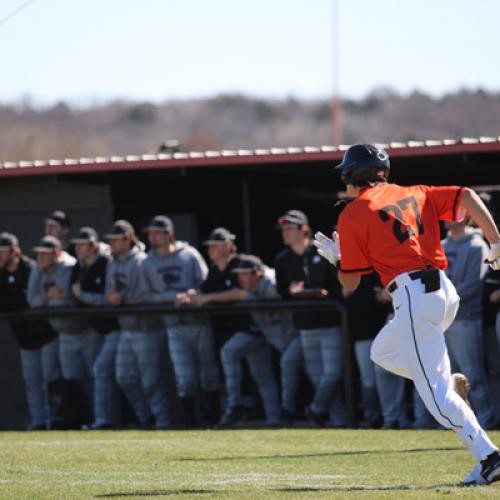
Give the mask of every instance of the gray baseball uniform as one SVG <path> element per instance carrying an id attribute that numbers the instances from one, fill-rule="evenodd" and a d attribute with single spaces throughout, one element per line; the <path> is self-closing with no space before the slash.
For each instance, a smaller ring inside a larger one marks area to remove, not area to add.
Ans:
<path id="1" fill-rule="evenodd" d="M 78 381 L 87 394 L 90 404 L 93 400 L 93 385 L 92 366 L 101 344 L 102 339 L 86 320 L 77 318 L 55 318 L 50 320 L 51 325 L 59 334 L 59 352 L 62 374 L 65 379 L 74 379 Z M 63 251 L 51 272 L 44 272 L 37 263 L 30 276 L 27 297 L 30 307 L 54 307 L 66 305 L 75 305 L 76 303 L 70 292 L 70 278 L 72 269 L 76 262 L 74 258 Z M 64 298 L 48 299 L 47 292 L 54 284 L 66 293 Z"/>
<path id="2" fill-rule="evenodd" d="M 119 341 L 116 362 L 116 373 L 117 381 L 133 408 L 140 423 L 144 424 L 154 415 L 157 428 L 170 427 L 170 415 L 167 403 L 166 390 L 161 370 L 161 355 L 164 327 L 160 320 L 154 317 L 130 316 L 117 316 L 122 330 Z M 114 257 L 108 265 L 106 276 L 106 293 L 114 291 L 124 294 L 124 304 L 131 304 L 143 302 L 141 295 L 141 266 L 147 255 L 135 245 L 123 261 Z"/>
<path id="3" fill-rule="evenodd" d="M 250 314 L 254 321 L 260 328 L 266 340 L 280 352 L 281 381 L 282 393 L 282 408 L 293 414 L 296 409 L 296 398 L 300 377 L 300 370 L 304 363 L 301 343 L 298 330 L 294 327 L 291 312 L 273 312 L 269 313 L 263 312 Z M 267 268 L 265 274 L 259 282 L 258 288 L 255 293 L 247 290 L 249 300 L 272 300 L 281 298 L 277 290 L 274 270 Z"/>
<path id="4" fill-rule="evenodd" d="M 182 398 L 195 396 L 199 385 L 205 391 L 216 391 L 219 386 L 219 380 L 214 348 L 214 339 L 208 320 L 198 317 L 166 315 L 164 321 L 167 327 L 167 333 L 170 355 L 175 373 L 178 395 Z M 175 251 L 167 255 L 159 255 L 154 250 L 150 251 L 141 268 L 142 284 L 141 294 L 144 301 L 153 303 L 166 302 L 174 303 L 177 294 L 192 289 L 197 289 L 207 276 L 208 271 L 207 266 L 203 258 L 196 249 L 185 242 L 177 241 L 175 245 Z"/>

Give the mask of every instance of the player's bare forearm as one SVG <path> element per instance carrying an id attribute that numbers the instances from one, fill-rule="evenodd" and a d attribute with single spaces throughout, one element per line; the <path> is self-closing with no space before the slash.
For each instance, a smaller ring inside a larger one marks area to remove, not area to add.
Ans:
<path id="1" fill-rule="evenodd" d="M 500 236 L 495 223 L 489 211 L 483 202 L 475 192 L 475 191 L 469 188 L 465 188 L 461 201 L 461 207 L 465 209 L 475 223 L 480 227 L 488 241 L 492 244 L 496 243 L 500 241 Z"/>
<path id="2" fill-rule="evenodd" d="M 338 278 L 342 286 L 347 290 L 351 292 L 355 291 L 358 287 L 360 283 L 361 277 L 360 275 L 350 274 L 339 271 L 338 274 Z"/>

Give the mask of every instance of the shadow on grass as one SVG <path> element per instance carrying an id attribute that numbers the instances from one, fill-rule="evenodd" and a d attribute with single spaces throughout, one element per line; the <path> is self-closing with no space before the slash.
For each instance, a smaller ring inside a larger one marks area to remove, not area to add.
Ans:
<path id="1" fill-rule="evenodd" d="M 298 459 L 320 457 L 327 457 L 344 456 L 389 454 L 422 453 L 433 452 L 456 451 L 463 450 L 463 447 L 443 447 L 439 448 L 421 448 L 398 450 L 363 450 L 341 451 L 324 453 L 306 454 L 282 455 L 243 456 L 208 457 L 181 457 L 172 461 L 189 461 L 198 462 L 221 461 L 248 460 L 288 459 Z"/>
<path id="2" fill-rule="evenodd" d="M 292 487 L 270 488 L 269 491 L 288 493 L 300 493 L 329 492 L 372 491 L 406 491 L 410 490 L 417 491 L 434 490 L 442 488 L 459 488 L 458 484 L 439 484 L 419 487 L 407 485 L 395 485 L 391 486 L 387 485 L 376 486 L 364 485 L 334 485 L 330 487 Z M 109 498 L 132 497 L 165 496 L 176 495 L 209 495 L 219 493 L 231 494 L 231 490 L 224 490 L 182 489 L 180 490 L 162 490 L 140 491 L 106 493 L 94 496 L 94 498 Z M 241 489 L 236 492 L 232 493 L 241 493 Z"/>
<path id="3" fill-rule="evenodd" d="M 140 491 L 120 492 L 99 494 L 94 496 L 94 498 L 109 498 L 132 497 L 164 496 L 179 495 L 202 495 L 218 493 L 222 493 L 222 491 L 214 490 L 188 489 L 182 489 L 180 490 L 162 490 Z"/>
<path id="4" fill-rule="evenodd" d="M 345 485 L 347 486 L 338 485 L 327 487 L 286 487 L 273 489 L 273 491 L 288 492 L 292 493 L 309 492 L 341 491 L 405 491 L 410 490 L 414 491 L 435 490 L 442 488 L 461 488 L 461 486 L 455 483 L 451 484 L 439 484 L 427 486 L 393 485 L 392 486 L 386 485 L 377 486 L 363 485 Z"/>

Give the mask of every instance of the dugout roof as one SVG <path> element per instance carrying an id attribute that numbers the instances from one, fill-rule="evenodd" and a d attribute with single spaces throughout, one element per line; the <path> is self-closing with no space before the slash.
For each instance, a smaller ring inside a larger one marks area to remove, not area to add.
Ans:
<path id="1" fill-rule="evenodd" d="M 128 171 L 153 170 L 217 168 L 245 169 L 252 168 L 260 170 L 265 166 L 294 166 L 305 163 L 311 167 L 323 164 L 332 164 L 340 160 L 347 145 L 340 146 L 298 147 L 245 150 L 233 150 L 180 152 L 171 154 L 153 154 L 84 158 L 72 158 L 0 163 L 0 176 L 7 177 L 70 174 L 104 173 Z M 404 166 L 413 164 L 413 160 L 418 159 L 420 164 L 437 162 L 443 165 L 451 160 L 460 158 L 459 163 L 468 163 L 480 160 L 497 164 L 500 162 L 500 137 L 481 137 L 473 138 L 396 142 L 380 145 L 388 150 L 392 160 Z M 495 183 L 500 181 L 498 166 L 491 175 L 496 178 Z"/>
<path id="2" fill-rule="evenodd" d="M 175 218 L 178 236 L 195 244 L 204 240 L 212 228 L 225 225 L 238 235 L 239 249 L 257 254 L 270 264 L 283 244 L 275 229 L 276 219 L 288 209 L 300 209 L 307 213 L 314 229 L 329 233 L 334 227 L 341 208 L 335 203 L 344 188 L 337 173 L 332 167 L 340 161 L 347 146 L 322 146 L 261 149 L 253 150 L 230 150 L 99 158 L 5 162 L 0 164 L 0 201 L 4 230 L 25 231 L 24 240 L 30 244 L 31 233 L 37 236 L 35 223 L 45 211 L 59 208 L 69 212 L 75 224 L 92 225 L 100 231 L 105 229 L 112 219 L 124 218 L 132 222 L 137 229 L 143 227 L 153 214 L 166 214 Z M 391 157 L 391 181 L 402 184 L 469 185 L 492 191 L 492 203 L 500 215 L 500 137 L 481 137 L 456 140 L 434 140 L 384 144 Z"/>

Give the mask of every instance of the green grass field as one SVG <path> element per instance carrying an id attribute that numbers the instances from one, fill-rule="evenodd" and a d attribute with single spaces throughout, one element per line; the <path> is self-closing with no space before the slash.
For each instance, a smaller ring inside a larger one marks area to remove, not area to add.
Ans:
<path id="1" fill-rule="evenodd" d="M 195 431 L 132 431 L 0 433 L 0 498 L 45 498 L 49 499 L 174 497 L 193 498 L 358 498 L 447 498 L 451 495 L 473 498 L 500 498 L 500 482 L 484 487 L 462 488 L 457 485 L 473 465 L 473 459 L 451 431 L 397 431 L 284 429 L 275 430 Z M 490 434 L 495 442 L 500 443 L 500 431 Z"/>

